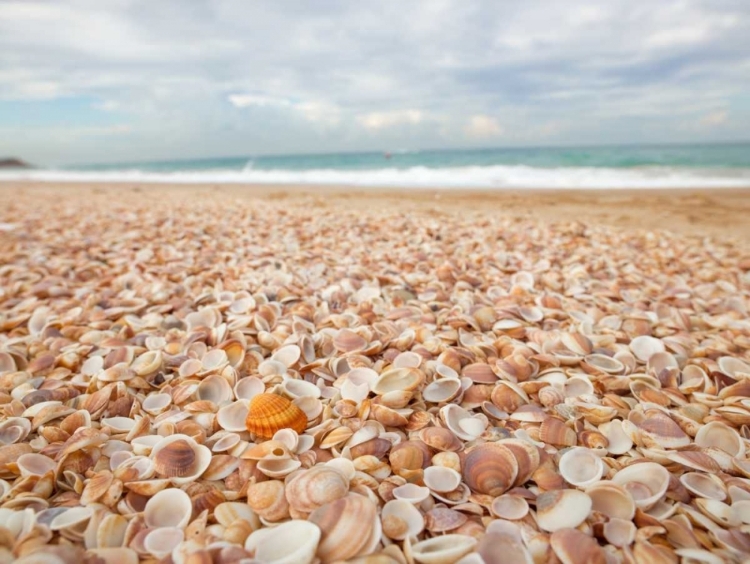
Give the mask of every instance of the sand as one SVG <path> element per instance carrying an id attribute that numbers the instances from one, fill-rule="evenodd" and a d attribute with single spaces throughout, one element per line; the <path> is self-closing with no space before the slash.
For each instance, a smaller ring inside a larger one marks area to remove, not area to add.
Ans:
<path id="1" fill-rule="evenodd" d="M 170 199 L 199 202 L 214 198 L 232 198 L 248 204 L 254 200 L 292 203 L 319 207 L 366 210 L 371 209 L 433 210 L 440 213 L 477 212 L 513 218 L 538 220 L 547 223 L 571 220 L 626 229 L 668 230 L 688 236 L 709 236 L 740 243 L 750 240 L 750 189 L 670 190 L 488 190 L 369 188 L 332 186 L 238 185 L 198 185 L 67 183 L 56 184 L 0 182 L 0 198 L 4 203 L 4 217 L 16 217 L 27 206 L 45 205 L 59 200 L 72 201 L 79 197 L 89 201 L 126 202 Z"/>
<path id="2" fill-rule="evenodd" d="M 488 563 L 510 554 L 513 561 L 677 562 L 680 555 L 707 562 L 745 562 L 750 554 L 750 431 L 750 344 L 747 191 L 688 192 L 359 190 L 333 187 L 194 186 L 2 184 L 0 199 L 0 517 L 0 563 L 63 562 L 177 562 L 293 561 L 302 563 L 347 561 L 376 552 L 380 562 L 454 562 L 475 550 Z M 615 501 L 592 510 L 592 499 L 615 495 Z"/>

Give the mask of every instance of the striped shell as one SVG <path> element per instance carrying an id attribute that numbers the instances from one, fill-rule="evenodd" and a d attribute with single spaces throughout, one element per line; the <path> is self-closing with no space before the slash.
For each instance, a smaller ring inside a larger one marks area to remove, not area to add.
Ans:
<path id="1" fill-rule="evenodd" d="M 307 417 L 303 411 L 286 398 L 271 393 L 265 393 L 255 396 L 250 402 L 249 412 L 246 420 L 246 428 L 258 438 L 271 439 L 279 429 L 290 428 L 299 433 L 303 433 L 307 425 Z"/>

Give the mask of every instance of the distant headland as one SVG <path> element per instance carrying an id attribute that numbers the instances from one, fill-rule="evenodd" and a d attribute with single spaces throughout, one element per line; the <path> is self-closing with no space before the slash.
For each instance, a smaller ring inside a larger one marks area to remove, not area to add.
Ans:
<path id="1" fill-rule="evenodd" d="M 30 168 L 34 167 L 20 159 L 16 158 L 0 158 L 0 169 L 5 169 Z"/>

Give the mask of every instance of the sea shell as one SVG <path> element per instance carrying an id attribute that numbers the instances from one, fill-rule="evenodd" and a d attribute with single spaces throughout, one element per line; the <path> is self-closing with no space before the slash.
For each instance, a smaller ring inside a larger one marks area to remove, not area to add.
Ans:
<path id="1" fill-rule="evenodd" d="M 245 549 L 254 554 L 254 560 L 258 562 L 272 562 L 276 564 L 309 564 L 313 562 L 321 535 L 320 529 L 313 523 L 302 520 L 292 520 L 272 528 L 257 530 L 249 535 L 245 542 Z"/>
<path id="2" fill-rule="evenodd" d="M 706 448 L 717 448 L 736 458 L 741 458 L 745 452 L 745 444 L 736 431 L 723 423 L 717 421 L 713 421 L 704 425 L 700 428 L 695 436 L 695 445 Z"/>
<path id="3" fill-rule="evenodd" d="M 209 448 L 196 442 L 190 437 L 180 434 L 175 434 L 163 439 L 153 447 L 150 456 L 155 471 L 158 476 L 169 479 L 175 485 L 190 483 L 200 476 L 209 466 L 212 456 Z"/>
<path id="4" fill-rule="evenodd" d="M 631 520 L 635 514 L 636 508 L 635 502 L 629 493 L 621 486 L 611 481 L 601 481 L 592 485 L 585 490 L 586 494 L 591 498 L 593 510 L 603 514 L 610 518 L 615 519 Z"/>
<path id="5" fill-rule="evenodd" d="M 500 495 L 512 487 L 518 473 L 518 463 L 510 450 L 502 445 L 493 443 L 485 443 L 472 448 L 465 456 L 463 468 L 463 475 L 467 485 L 474 491 L 493 496 Z"/>
<path id="6" fill-rule="evenodd" d="M 190 497 L 182 490 L 175 488 L 169 488 L 159 492 L 149 499 L 145 506 L 144 515 L 145 524 L 152 528 L 167 527 L 175 527 L 180 529 L 184 529 L 190 520 L 192 512 L 192 503 Z"/>
<path id="7" fill-rule="evenodd" d="M 415 561 L 421 564 L 451 564 L 456 562 L 463 556 L 472 551 L 477 546 L 477 540 L 469 536 L 458 534 L 446 534 L 421 541 L 415 544 L 411 548 L 411 553 Z"/>
<path id="8" fill-rule="evenodd" d="M 636 535 L 637 529 L 632 521 L 616 518 L 612 518 L 603 525 L 603 535 L 608 542 L 614 546 L 619 547 L 629 546 L 634 542 Z"/>
<path id="9" fill-rule="evenodd" d="M 555 531 L 550 537 L 550 545 L 555 554 L 562 564 L 577 564 L 581 562 L 589 564 L 607 564 L 607 559 L 604 551 L 599 545 L 594 538 L 579 531 L 573 528 L 565 528 Z"/>
<path id="10" fill-rule="evenodd" d="M 260 438 L 271 439 L 279 429 L 290 428 L 299 433 L 303 433 L 307 425 L 307 417 L 303 411 L 287 399 L 277 395 L 264 393 L 257 395 L 250 400 L 249 411 L 245 422 L 247 430 Z"/>
<path id="11" fill-rule="evenodd" d="M 413 504 L 404 500 L 396 499 L 387 502 L 383 507 L 381 514 L 381 518 L 383 534 L 389 538 L 395 540 L 402 540 L 408 537 L 416 538 L 424 529 L 425 524 L 423 515 Z"/>
<path id="12" fill-rule="evenodd" d="M 380 540 L 382 529 L 376 506 L 369 498 L 351 493 L 346 496 L 321 506 L 310 514 L 308 521 L 320 527 L 322 534 L 316 555 L 324 562 L 330 562 L 349 559 L 369 553 L 375 548 Z"/>
<path id="13" fill-rule="evenodd" d="M 586 494 L 576 490 L 555 490 L 541 493 L 536 500 L 536 518 L 539 526 L 543 531 L 551 532 L 578 526 L 587 518 L 592 508 L 592 499 Z"/>
<path id="14" fill-rule="evenodd" d="M 270 522 L 275 522 L 280 521 L 289 517 L 289 503 L 286 497 L 284 483 L 279 480 L 269 480 L 267 481 L 259 482 L 249 485 L 247 492 L 247 501 L 249 506 L 256 514 Z"/>
<path id="15" fill-rule="evenodd" d="M 619 470 L 612 479 L 613 482 L 625 488 L 635 501 L 637 507 L 645 511 L 654 506 L 664 495 L 669 487 L 670 477 L 669 472 L 662 466 L 653 462 L 644 462 L 629 465 Z"/>
<path id="16" fill-rule="evenodd" d="M 515 495 L 505 494 L 493 499 L 491 506 L 491 510 L 494 515 L 502 519 L 513 520 L 521 519 L 527 515 L 529 510 L 528 502 L 522 497 Z"/>
<path id="17" fill-rule="evenodd" d="M 330 466 L 320 465 L 295 475 L 287 481 L 285 494 L 291 508 L 301 513 L 308 513 L 327 503 L 343 497 L 349 492 L 349 481 L 342 473 Z"/>
<path id="18" fill-rule="evenodd" d="M 579 487 L 587 487 L 599 481 L 604 471 L 604 464 L 601 458 L 588 448 L 580 447 L 575 447 L 565 451 L 562 455 L 559 462 L 559 467 L 560 473 L 565 480 L 572 485 Z"/>
<path id="19" fill-rule="evenodd" d="M 577 437 L 575 431 L 569 427 L 561 420 L 553 417 L 546 417 L 539 428 L 539 437 L 543 442 L 557 446 L 575 446 L 577 442 Z"/>

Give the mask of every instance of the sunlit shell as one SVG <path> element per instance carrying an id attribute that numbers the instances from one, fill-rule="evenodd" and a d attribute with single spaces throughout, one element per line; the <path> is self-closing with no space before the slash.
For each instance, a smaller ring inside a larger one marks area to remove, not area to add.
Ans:
<path id="1" fill-rule="evenodd" d="M 502 445 L 490 443 L 486 443 L 472 448 L 465 456 L 463 468 L 463 475 L 466 483 L 473 491 L 494 496 L 500 495 L 512 487 L 518 472 L 518 463 L 510 450 Z"/>
<path id="2" fill-rule="evenodd" d="M 665 494 L 670 482 L 669 472 L 662 466 L 653 462 L 644 462 L 630 465 L 619 470 L 612 479 L 614 483 L 623 487 L 632 497 L 639 508 L 646 510 L 655 505 Z"/>
<path id="3" fill-rule="evenodd" d="M 542 423 L 539 430 L 539 438 L 546 443 L 558 446 L 575 446 L 577 442 L 577 437 L 575 431 L 569 427 L 564 422 L 559 419 L 551 417 L 546 417 Z"/>
<path id="4" fill-rule="evenodd" d="M 607 564 L 607 559 L 604 551 L 599 545 L 594 538 L 581 532 L 573 528 L 566 528 L 554 531 L 550 538 L 550 545 L 555 554 L 562 564 L 577 564 L 584 561 L 588 564 Z"/>
<path id="5" fill-rule="evenodd" d="M 318 546 L 317 555 L 323 562 L 331 562 L 341 560 L 345 560 L 371 552 L 380 540 L 382 528 L 376 505 L 366 497 L 350 493 L 346 496 L 321 506 L 310 514 L 308 521 L 320 527 L 322 533 L 321 540 Z"/>
<path id="6" fill-rule="evenodd" d="M 285 495 L 284 483 L 278 480 L 269 480 L 249 485 L 247 492 L 247 498 L 248 504 L 256 514 L 270 522 L 277 522 L 289 517 L 289 505 Z"/>
<path id="7" fill-rule="evenodd" d="M 692 493 L 698 496 L 710 499 L 714 499 L 720 501 L 724 501 L 727 496 L 726 488 L 722 481 L 714 475 L 695 472 L 687 472 L 679 477 L 680 482 Z"/>
<path id="8" fill-rule="evenodd" d="M 284 523 L 276 527 L 256 530 L 248 536 L 244 547 L 253 554 L 256 561 L 261 562 L 272 562 L 276 564 L 311 564 L 315 558 L 315 553 L 321 537 L 321 531 L 316 525 L 307 521 L 295 519 Z"/>
<path id="9" fill-rule="evenodd" d="M 307 425 L 307 417 L 303 411 L 286 398 L 273 394 L 261 394 L 250 399 L 249 411 L 245 422 L 247 430 L 260 438 L 270 439 L 279 429 L 290 428 L 299 433 L 303 433 Z"/>
<path id="10" fill-rule="evenodd" d="M 158 476 L 169 479 L 173 483 L 177 485 L 188 483 L 200 476 L 208 467 L 211 461 L 211 452 L 208 447 L 198 444 L 191 438 L 185 435 L 175 434 L 163 439 L 153 447 L 149 458 L 153 461 L 154 468 Z"/>
<path id="11" fill-rule="evenodd" d="M 520 496 L 508 494 L 505 494 L 495 498 L 492 502 L 491 510 L 494 515 L 502 519 L 515 520 L 521 519 L 527 515 L 529 510 L 528 502 Z"/>
<path id="12" fill-rule="evenodd" d="M 421 564 L 450 564 L 456 562 L 463 556 L 467 554 L 473 550 L 477 544 L 477 540 L 475 538 L 459 534 L 446 534 L 421 541 L 415 544 L 411 548 L 411 552 L 415 561 Z"/>
<path id="13" fill-rule="evenodd" d="M 577 527 L 587 518 L 592 508 L 592 499 L 586 494 L 576 490 L 554 490 L 540 494 L 536 499 L 536 518 L 540 528 L 548 532 L 552 532 L 567 528 Z"/>
<path id="14" fill-rule="evenodd" d="M 625 488 L 611 481 L 601 481 L 592 485 L 585 490 L 586 494 L 591 498 L 593 510 L 603 514 L 613 519 L 631 520 L 635 514 L 636 508 L 635 502 Z"/>
<path id="15" fill-rule="evenodd" d="M 665 347 L 662 340 L 646 335 L 641 335 L 632 339 L 629 345 L 631 350 L 636 357 L 637 358 L 644 363 L 648 361 L 652 355 L 665 352 Z"/>
<path id="16" fill-rule="evenodd" d="M 745 444 L 737 432 L 737 431 L 718 421 L 714 421 L 703 425 L 695 436 L 695 445 L 707 448 L 717 448 L 725 452 L 734 457 L 738 458 L 745 454 Z"/>
<path id="17" fill-rule="evenodd" d="M 389 538 L 395 540 L 402 540 L 408 537 L 416 538 L 424 529 L 424 518 L 422 514 L 413 504 L 403 500 L 396 499 L 387 502 L 383 507 L 381 514 L 381 519 L 383 534 Z"/>
<path id="18" fill-rule="evenodd" d="M 425 485 L 433 491 L 441 493 L 453 491 L 458 487 L 461 481 L 461 474 L 454 469 L 438 466 L 430 466 L 424 470 L 423 478 Z"/>
<path id="19" fill-rule="evenodd" d="M 189 523 L 192 512 L 192 505 L 189 495 L 177 488 L 169 488 L 159 492 L 149 499 L 145 507 L 144 514 L 144 518 L 147 525 L 154 528 L 165 527 L 174 527 L 182 529 Z"/>
<path id="20" fill-rule="evenodd" d="M 342 473 L 329 466 L 317 466 L 297 474 L 287 481 L 285 493 L 290 506 L 295 510 L 302 513 L 308 513 L 327 503 L 345 496 L 349 489 L 349 482 Z"/>
<path id="21" fill-rule="evenodd" d="M 602 459 L 589 449 L 582 447 L 575 447 L 565 451 L 560 458 L 559 465 L 559 470 L 562 477 L 570 484 L 579 487 L 585 488 L 599 481 L 605 469 Z"/>

